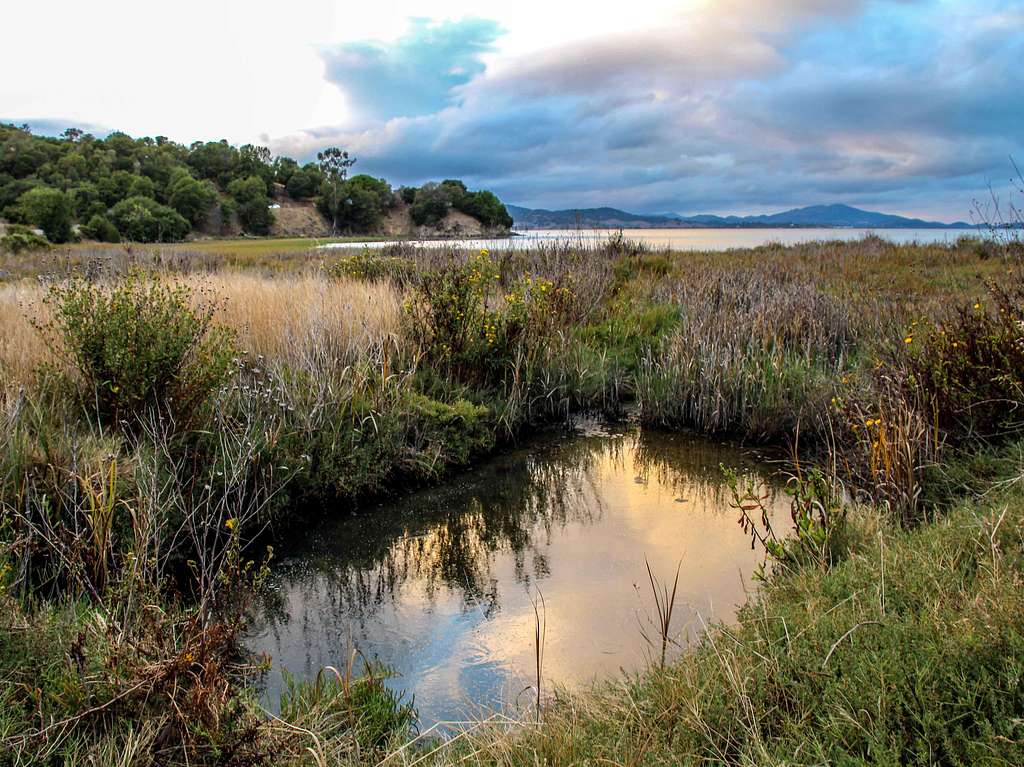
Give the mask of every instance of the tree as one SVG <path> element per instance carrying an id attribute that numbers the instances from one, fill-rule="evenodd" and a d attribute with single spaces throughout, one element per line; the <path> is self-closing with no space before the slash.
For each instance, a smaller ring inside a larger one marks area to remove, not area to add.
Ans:
<path id="1" fill-rule="evenodd" d="M 513 219 L 508 213 L 505 205 L 500 202 L 499 198 L 490 191 L 482 190 L 468 193 L 463 200 L 459 209 L 477 219 L 484 227 L 493 228 L 510 229 L 513 224 Z"/>
<path id="2" fill-rule="evenodd" d="M 198 225 L 204 218 L 210 207 L 217 199 L 217 191 L 210 181 L 199 181 L 180 168 L 175 174 L 167 188 L 167 203 L 194 226 Z"/>
<path id="3" fill-rule="evenodd" d="M 104 215 L 96 214 L 89 219 L 87 224 L 82 227 L 82 232 L 85 237 L 101 242 L 110 243 L 116 243 L 120 241 L 120 236 L 116 227 Z"/>
<path id="4" fill-rule="evenodd" d="M 275 179 L 275 171 L 272 165 L 272 158 L 270 150 L 266 147 L 247 144 L 238 149 L 238 161 L 234 169 L 233 175 L 237 178 L 244 178 L 255 176 L 263 180 L 268 191 Z"/>
<path id="5" fill-rule="evenodd" d="M 394 198 L 390 185 L 382 179 L 378 179 L 362 173 L 350 179 L 343 185 L 340 224 L 347 230 L 363 232 L 374 230 L 379 224 L 383 215 L 393 204 Z"/>
<path id="6" fill-rule="evenodd" d="M 419 226 L 436 226 L 447 214 L 448 210 L 452 207 L 451 188 L 442 184 L 429 183 L 423 185 L 416 193 L 413 203 L 410 208 L 410 215 L 414 223 Z"/>
<path id="7" fill-rule="evenodd" d="M 346 180 L 349 168 L 356 163 L 356 158 L 350 158 L 348 152 L 337 147 L 328 147 L 317 154 L 318 165 L 323 177 L 323 181 L 321 185 L 321 194 L 322 200 L 318 206 L 332 219 L 332 233 L 336 233 L 338 228 L 342 198 L 342 188 Z"/>
<path id="8" fill-rule="evenodd" d="M 69 195 L 57 189 L 44 187 L 36 187 L 22 194 L 17 204 L 25 221 L 41 228 L 51 242 L 63 243 L 72 239 L 73 203 Z"/>
<path id="9" fill-rule="evenodd" d="M 237 210 L 239 221 L 245 231 L 255 234 L 263 235 L 268 233 L 273 221 L 273 217 L 269 209 L 269 202 L 266 185 L 260 176 L 250 176 L 243 179 L 236 179 L 229 184 L 227 191 L 238 204 Z"/>
<path id="10" fill-rule="evenodd" d="M 176 211 L 147 197 L 138 196 L 128 198 L 118 203 L 110 210 L 110 217 L 123 239 L 142 242 L 171 242 L 183 240 L 190 230 L 189 222 Z"/>
<path id="11" fill-rule="evenodd" d="M 293 172 L 287 181 L 286 188 L 288 195 L 294 199 L 307 199 L 312 197 L 317 193 L 320 177 L 318 173 L 312 172 L 304 169 L 300 169 Z"/>
<path id="12" fill-rule="evenodd" d="M 287 186 L 292 175 L 299 170 L 299 166 L 297 162 L 291 158 L 285 157 L 278 157 L 273 160 L 274 179 L 276 182 Z"/>

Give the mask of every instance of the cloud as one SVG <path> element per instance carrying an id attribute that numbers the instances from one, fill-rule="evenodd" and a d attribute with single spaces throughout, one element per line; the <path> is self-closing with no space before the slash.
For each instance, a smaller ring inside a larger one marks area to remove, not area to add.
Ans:
<path id="1" fill-rule="evenodd" d="M 474 18 L 436 23 L 424 18 L 410 19 L 410 28 L 404 36 L 390 44 L 375 41 L 353 42 L 323 52 L 327 77 L 345 92 L 354 108 L 364 116 L 384 118 L 430 114 L 457 102 L 457 89 L 485 71 L 482 56 L 493 50 L 493 44 L 503 32 L 501 26 L 494 21 Z"/>
<path id="2" fill-rule="evenodd" d="M 522 56 L 481 55 L 497 38 L 497 26 L 435 27 L 462 30 L 430 54 L 434 72 L 460 72 L 452 81 L 437 76 L 413 94 L 399 82 L 410 61 L 425 62 L 418 43 L 430 27 L 421 21 L 394 47 L 371 45 L 373 65 L 358 84 L 381 119 L 356 130 L 350 123 L 293 136 L 280 145 L 302 155 L 327 142 L 344 144 L 359 156 L 361 168 L 405 184 L 458 175 L 475 185 L 490 187 L 509 202 L 546 207 L 609 205 L 650 212 L 754 211 L 837 201 L 947 218 L 964 218 L 989 181 L 1009 177 L 1009 156 L 1024 157 L 1018 94 L 1024 89 L 1024 13 L 1012 2 L 973 0 L 964 3 L 806 0 L 773 2 L 771 15 L 752 0 L 727 0 L 684 9 L 656 28 L 603 34 Z M 401 96 L 373 98 L 371 93 L 393 89 Z"/>

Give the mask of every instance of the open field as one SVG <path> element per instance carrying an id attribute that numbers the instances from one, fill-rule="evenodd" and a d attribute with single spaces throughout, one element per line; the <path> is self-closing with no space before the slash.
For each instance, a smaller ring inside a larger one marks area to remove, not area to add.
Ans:
<path id="1" fill-rule="evenodd" d="M 406 763 L 425 755 L 423 743 L 393 753 L 409 737 L 410 715 L 376 678 L 342 670 L 296 686 L 277 720 L 265 717 L 247 684 L 254 671 L 238 658 L 236 643 L 249 600 L 262 586 L 262 546 L 280 530 L 384 492 L 431 482 L 536 429 L 582 412 L 618 419 L 628 407 L 644 426 L 790 446 L 798 469 L 797 537 L 782 543 L 762 532 L 777 573 L 737 627 L 715 631 L 691 657 L 617 686 L 558 695 L 538 726 L 478 728 L 434 757 L 489 764 L 722 762 L 740 764 L 875 760 L 909 763 L 1015 763 L 1020 755 L 1024 650 L 1016 585 L 1022 575 L 1020 465 L 1014 449 L 1024 397 L 1024 287 L 1015 251 L 991 245 L 897 245 L 870 239 L 713 253 L 663 254 L 621 240 L 581 253 L 566 244 L 513 253 L 426 251 L 399 244 L 382 253 L 310 255 L 308 241 L 99 248 L 2 257 L 0 358 L 0 632 L 0 764 L 59 763 L 74 757 L 110 765 L 123 755 L 175 764 L 270 763 Z M 756 503 L 737 487 L 738 508 L 758 530 Z"/>

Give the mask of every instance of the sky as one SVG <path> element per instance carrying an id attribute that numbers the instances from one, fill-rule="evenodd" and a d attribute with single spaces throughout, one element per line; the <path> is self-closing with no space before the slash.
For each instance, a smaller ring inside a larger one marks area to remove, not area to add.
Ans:
<path id="1" fill-rule="evenodd" d="M 304 0 L 176 0 L 52 0 L 4 4 L 4 28 L 39 31 L 4 35 L 0 58 L 0 122 L 28 123 L 38 133 L 55 134 L 72 125 L 100 134 L 117 129 L 135 136 L 164 135 L 181 142 L 216 139 L 268 145 L 274 153 L 310 160 L 325 145 L 343 146 L 359 159 L 355 170 L 385 177 L 394 185 L 460 177 L 472 188 L 490 188 L 509 204 L 559 209 L 608 205 L 642 213 L 762 213 L 811 204 L 839 202 L 895 213 L 948 220 L 969 218 L 973 201 L 1008 188 L 1015 160 L 1024 167 L 1024 0 L 638 0 L 625 4 L 520 0 L 516 3 Z"/>

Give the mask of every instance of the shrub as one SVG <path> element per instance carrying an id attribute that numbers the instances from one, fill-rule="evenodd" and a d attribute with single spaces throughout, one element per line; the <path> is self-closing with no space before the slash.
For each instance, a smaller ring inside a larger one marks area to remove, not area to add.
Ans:
<path id="1" fill-rule="evenodd" d="M 0 249 L 16 254 L 22 252 L 48 249 L 51 245 L 46 238 L 38 235 L 26 226 L 13 225 L 8 228 L 8 233 L 0 239 Z"/>
<path id="2" fill-rule="evenodd" d="M 345 277 L 358 280 L 372 281 L 390 280 L 399 285 L 404 285 L 411 281 L 416 272 L 416 262 L 405 258 L 380 256 L 365 250 L 360 254 L 341 258 L 327 268 L 328 275 L 335 278 Z"/>
<path id="3" fill-rule="evenodd" d="M 944 321 L 933 325 L 913 326 L 903 340 L 909 374 L 905 378 L 910 398 L 920 397 L 927 421 L 934 422 L 950 436 L 960 439 L 975 437 L 990 438 L 1019 430 L 1024 422 L 1024 279 L 1017 274 L 1006 287 L 990 283 L 988 289 L 989 299 L 977 301 L 959 308 Z"/>
<path id="4" fill-rule="evenodd" d="M 414 342 L 431 362 L 463 383 L 488 387 L 502 384 L 513 363 L 538 359 L 560 322 L 572 311 L 574 294 L 566 287 L 544 278 L 526 275 L 502 292 L 500 263 L 483 250 L 477 256 L 424 273 L 416 286 L 414 296 L 406 305 L 410 318 L 409 328 Z"/>
<path id="5" fill-rule="evenodd" d="M 406 419 L 409 431 L 409 442 L 419 452 L 425 455 L 434 474 L 439 473 L 450 466 L 463 466 L 494 448 L 494 437 L 489 420 L 490 412 L 487 407 L 460 400 L 451 405 L 414 392 L 408 395 L 409 414 Z"/>
<path id="6" fill-rule="evenodd" d="M 233 345 L 229 332 L 213 325 L 215 303 L 199 300 L 186 285 L 171 285 L 145 273 L 131 272 L 114 284 L 95 284 L 78 278 L 51 287 L 45 300 L 51 318 L 37 327 L 55 352 L 69 358 L 82 380 L 84 401 L 96 406 L 102 419 L 131 426 L 145 413 L 157 411 L 181 427 L 192 423 L 211 392 L 224 382 L 231 364 Z"/>
<path id="7" fill-rule="evenodd" d="M 104 215 L 96 214 L 89 219 L 87 224 L 82 227 L 82 234 L 87 238 L 101 242 L 112 243 L 116 243 L 120 241 L 120 236 L 116 227 Z"/>
<path id="8" fill-rule="evenodd" d="M 141 242 L 173 242 L 182 240 L 189 232 L 191 228 L 189 222 L 172 208 L 162 205 L 147 197 L 141 196 L 133 196 L 119 202 L 110 211 L 110 218 L 123 239 Z"/>

